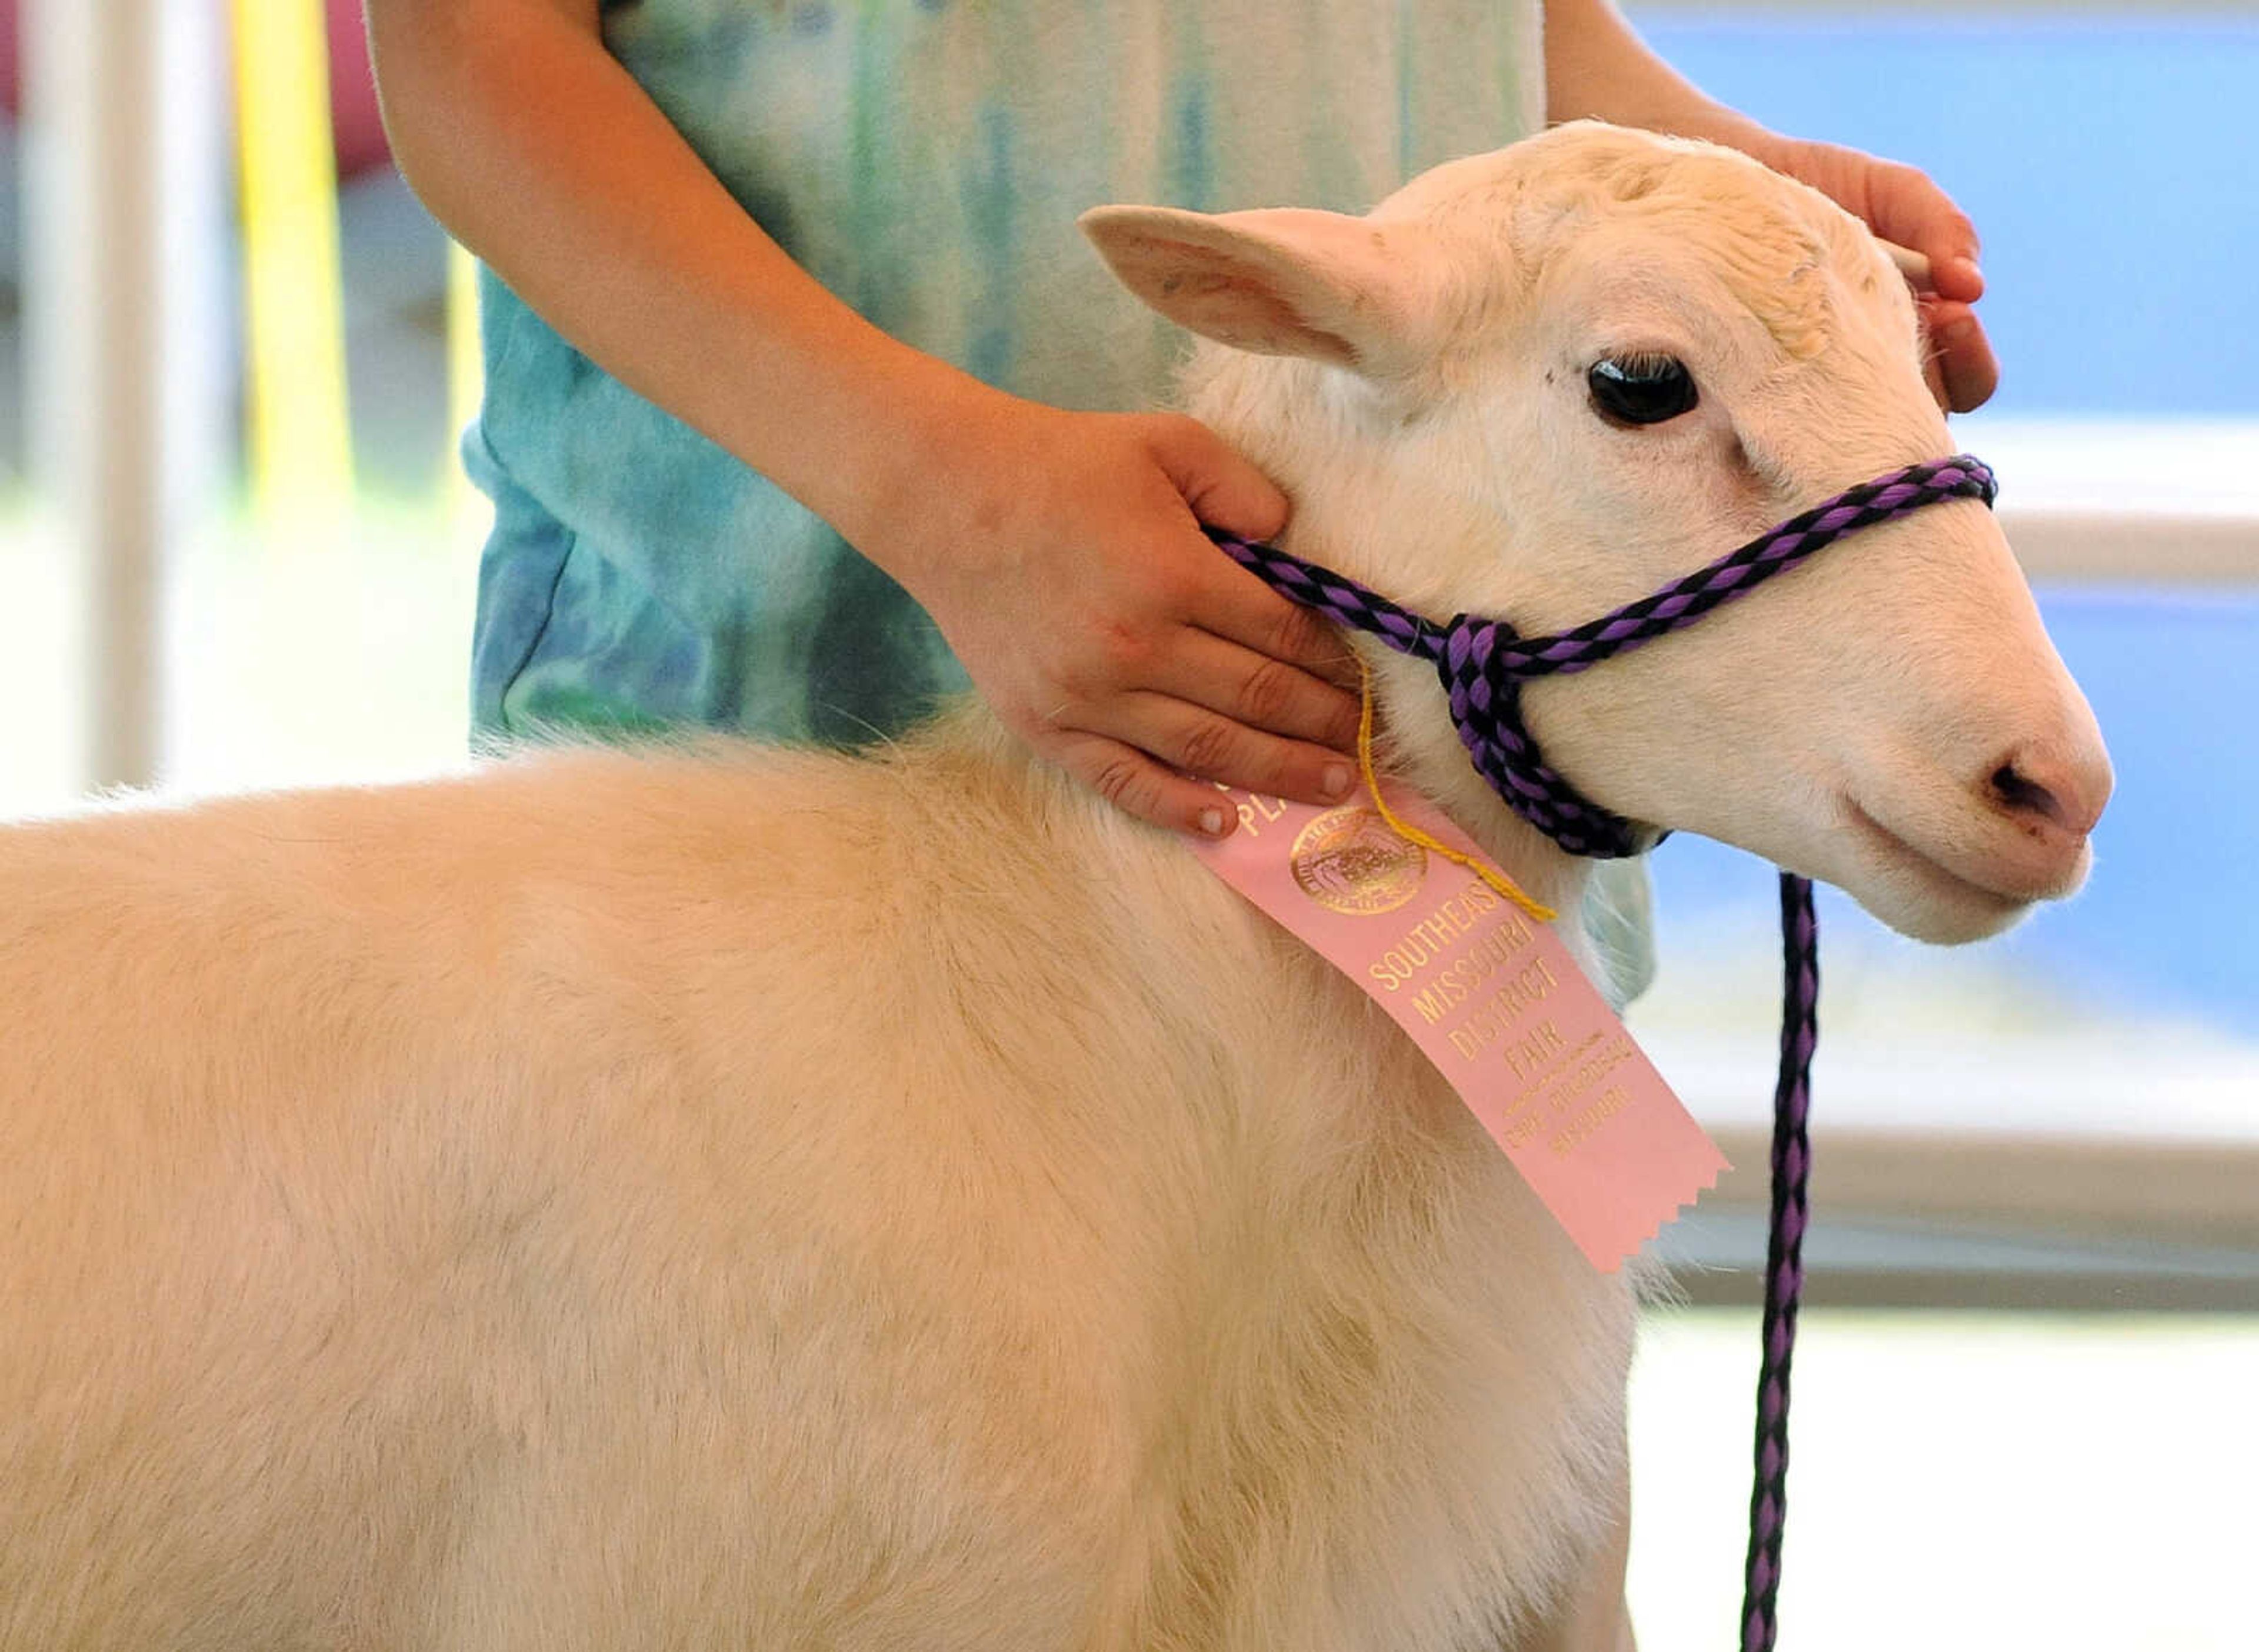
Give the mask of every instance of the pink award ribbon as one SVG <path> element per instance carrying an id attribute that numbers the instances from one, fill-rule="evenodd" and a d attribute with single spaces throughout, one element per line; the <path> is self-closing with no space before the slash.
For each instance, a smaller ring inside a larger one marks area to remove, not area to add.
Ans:
<path id="1" fill-rule="evenodd" d="M 1222 842 L 1195 841 L 1194 852 L 1233 887 L 1349 976 L 1415 1040 L 1595 1267 L 1611 1273 L 1714 1183 L 1728 1163 L 1670 1088 L 1556 934 L 1499 891 L 1511 882 L 1447 859 L 1397 831 L 1365 797 L 1326 810 L 1230 789 L 1241 829 Z M 1388 787 L 1389 810 L 1484 868 L 1490 865 L 1467 837 L 1420 797 Z"/>

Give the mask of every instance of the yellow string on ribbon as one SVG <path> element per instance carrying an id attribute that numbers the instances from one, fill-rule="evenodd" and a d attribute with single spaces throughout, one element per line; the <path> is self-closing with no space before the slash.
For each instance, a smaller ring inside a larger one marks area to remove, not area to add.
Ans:
<path id="1" fill-rule="evenodd" d="M 1361 774 L 1372 803 L 1388 826 L 1406 840 L 1473 872 L 1486 884 L 1539 922 L 1551 923 L 1558 914 L 1527 894 L 1499 869 L 1481 859 L 1452 848 L 1403 820 L 1390 808 L 1380 790 L 1372 753 L 1375 700 L 1371 670 L 1361 656 L 1356 656 L 1360 673 L 1361 708 L 1358 752 Z"/>

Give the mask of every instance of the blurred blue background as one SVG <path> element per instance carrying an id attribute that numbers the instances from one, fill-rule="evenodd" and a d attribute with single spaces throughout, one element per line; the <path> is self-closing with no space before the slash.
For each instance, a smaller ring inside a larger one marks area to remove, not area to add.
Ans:
<path id="1" fill-rule="evenodd" d="M 2259 414 L 2259 328 L 2252 324 L 2259 263 L 2259 155 L 2249 133 L 2251 103 L 2259 94 L 2259 21 L 2149 14 L 2131 6 L 2121 18 L 2013 15 L 1875 17 L 1707 12 L 1631 4 L 1625 8 L 1651 45 L 1704 90 L 1780 132 L 1851 145 L 1923 167 L 1953 195 L 1980 228 L 1988 292 L 1982 311 L 2007 370 L 1992 411 L 2012 415 L 2242 416 Z"/>
<path id="2" fill-rule="evenodd" d="M 1981 455 L 1985 418 L 2253 418 L 2259 414 L 2259 159 L 2248 125 L 2259 85 L 2259 21 L 2125 13 L 2121 18 L 1805 16 L 1630 4 L 1626 11 L 1664 58 L 1711 94 L 1782 132 L 1854 145 L 1921 166 L 1942 183 L 1979 225 L 1989 292 L 1979 309 L 2005 366 L 2001 391 L 1966 438 Z M 2002 943 L 2001 964 L 2094 1015 L 2194 1015 L 2237 1034 L 2259 1036 L 2259 596 L 2131 591 L 2042 591 L 2049 630 L 2090 697 L 2112 746 L 2120 788 L 2096 839 L 2096 870 L 2086 893 L 2070 906 L 2045 910 Z M 1771 906 L 1771 876 L 1745 855 L 1681 837 L 1655 857 L 1666 959 L 1717 925 L 1721 910 Z M 1828 922 L 1866 923 L 1831 895 Z M 2258 424 L 2247 473 L 2259 474 Z"/>

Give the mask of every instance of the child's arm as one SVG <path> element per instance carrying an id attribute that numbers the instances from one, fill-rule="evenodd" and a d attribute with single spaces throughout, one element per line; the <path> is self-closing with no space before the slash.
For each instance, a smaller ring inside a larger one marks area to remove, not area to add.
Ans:
<path id="1" fill-rule="evenodd" d="M 1071 414 L 1008 395 L 880 333 L 808 276 L 742 210 L 600 41 L 597 0 L 367 0 L 386 124 L 400 169 L 435 215 L 563 335 L 616 378 L 701 431 L 828 521 L 926 606 L 991 704 L 1031 744 L 1136 815 L 1177 829 L 1229 831 L 1235 815 L 1195 775 L 1315 803 L 1346 793 L 1357 705 L 1333 680 L 1347 657 L 1329 630 L 1217 554 L 1197 527 L 1201 519 L 1258 539 L 1284 525 L 1286 502 L 1268 481 L 1197 422 L 1178 417 Z"/>
<path id="2" fill-rule="evenodd" d="M 1999 366 L 1971 307 L 1984 291 L 1975 226 L 1921 170 L 1836 146 L 1781 137 L 1706 96 L 1647 48 L 1609 0 L 1546 0 L 1545 53 L 1549 113 L 1556 121 L 1587 117 L 1711 140 L 1736 148 L 1831 196 L 1885 238 L 1927 255 L 1935 290 L 1922 296 L 1925 320 L 1933 351 L 1932 387 L 1942 404 L 1957 412 L 1974 409 L 1990 397 L 1998 382 Z"/>

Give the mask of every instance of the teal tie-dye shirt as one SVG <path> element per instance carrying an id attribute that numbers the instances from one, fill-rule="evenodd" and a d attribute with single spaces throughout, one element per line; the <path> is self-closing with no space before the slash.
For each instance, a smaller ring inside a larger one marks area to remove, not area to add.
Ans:
<path id="1" fill-rule="evenodd" d="M 1294 203 L 1361 211 L 1429 165 L 1526 136 L 1542 121 L 1543 68 L 1534 0 L 635 0 L 604 9 L 606 43 L 748 211 L 803 267 L 886 331 L 1013 392 L 1071 409 L 1137 409 L 1162 401 L 1180 337 L 1119 289 L 1074 226 L 1081 210 L 1110 201 L 1209 209 Z M 481 570 L 474 656 L 474 722 L 487 734 L 543 724 L 729 724 L 771 737 L 851 744 L 899 728 L 966 681 L 931 623 L 889 579 L 759 475 L 600 371 L 491 277 L 483 288 L 488 402 L 466 445 L 471 468 L 498 509 Z"/>
<path id="2" fill-rule="evenodd" d="M 629 0 L 603 10 L 606 43 L 762 228 L 821 281 L 885 331 L 1008 390 L 1068 409 L 1132 409 L 1160 402 L 1182 338 L 1119 289 L 1074 226 L 1090 205 L 1131 201 L 1208 210 L 1294 204 L 1361 212 L 1429 166 L 1529 136 L 1543 124 L 1542 15 L 1536 0 Z M 595 367 L 489 275 L 483 287 L 487 401 L 465 451 L 497 515 L 480 572 L 473 716 L 482 735 L 560 723 L 617 729 L 683 723 L 730 726 L 771 738 L 852 745 L 905 726 L 967 681 L 930 621 L 894 582 L 766 480 Z M 1642 976 L 1644 879 L 1614 876 L 1601 931 Z"/>

